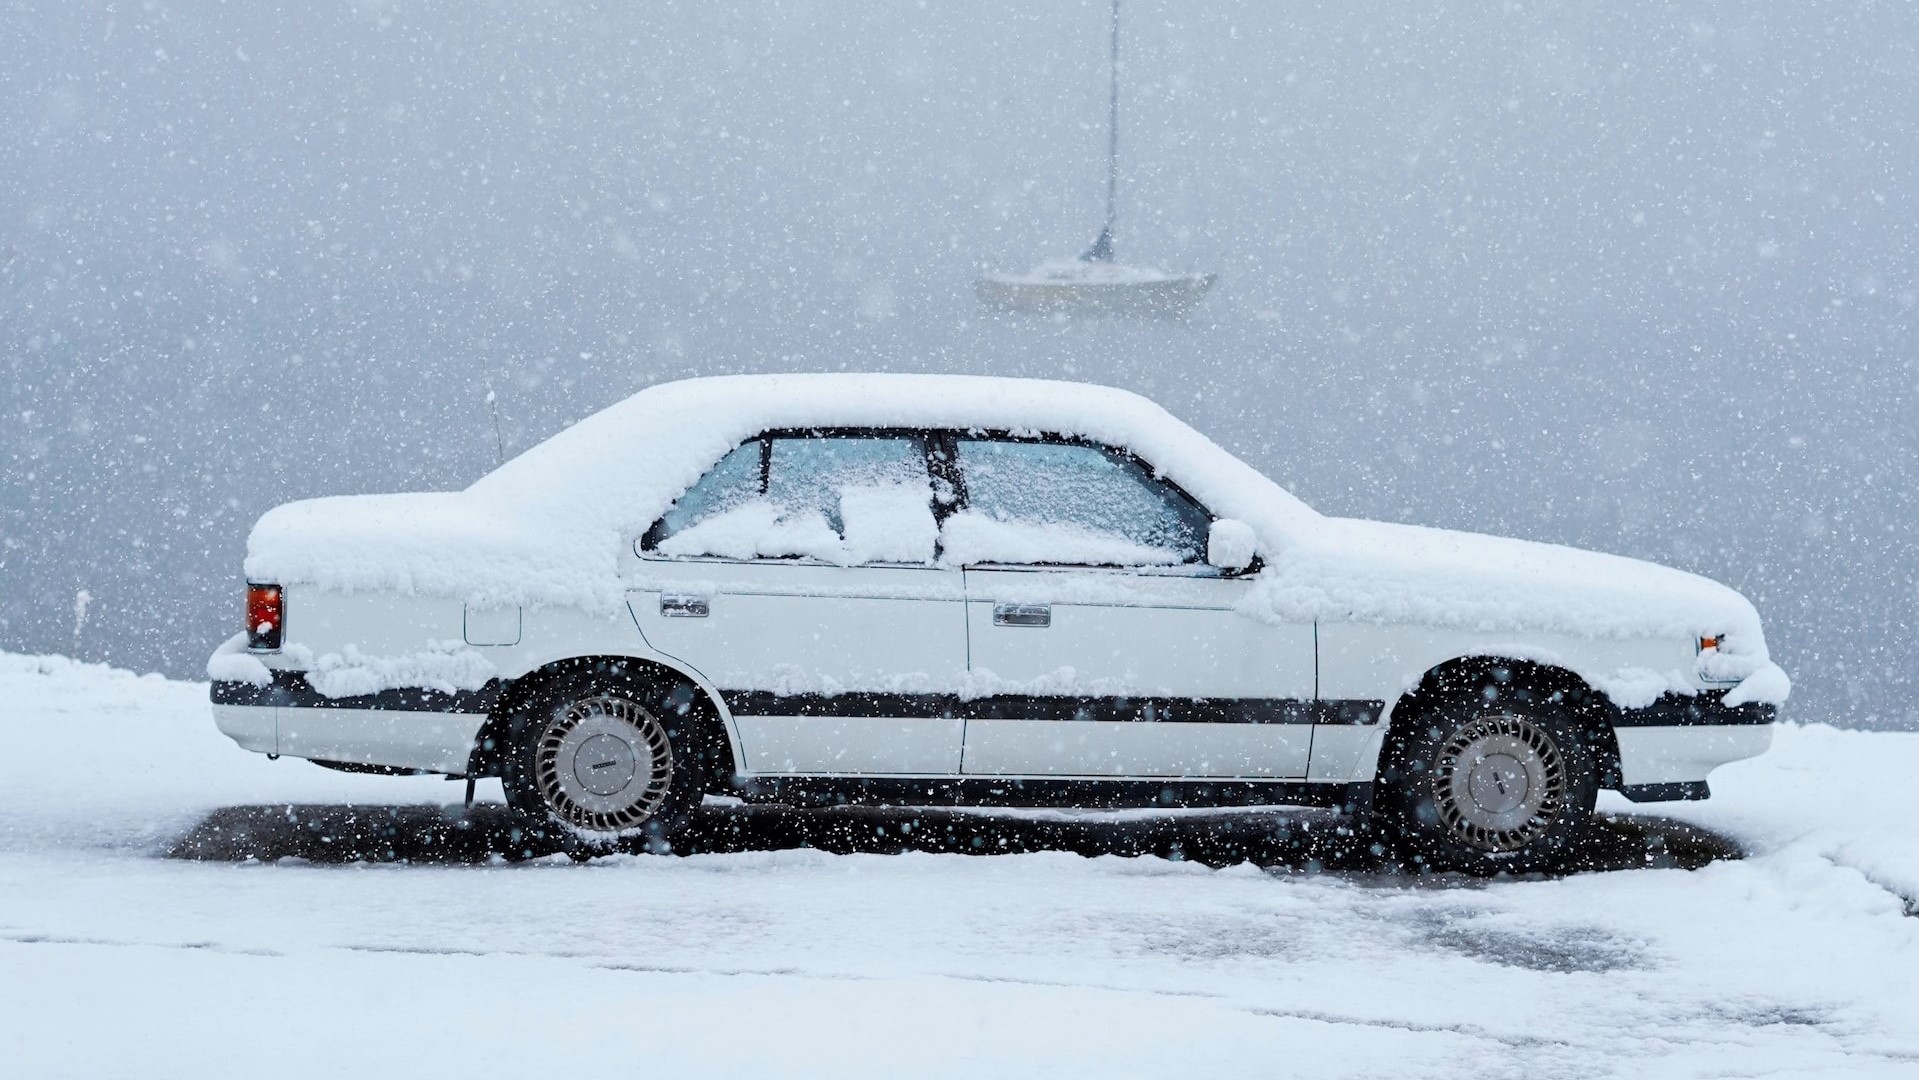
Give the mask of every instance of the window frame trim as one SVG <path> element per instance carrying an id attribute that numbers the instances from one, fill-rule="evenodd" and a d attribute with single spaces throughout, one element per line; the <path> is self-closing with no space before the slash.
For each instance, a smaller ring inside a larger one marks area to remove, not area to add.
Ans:
<path id="1" fill-rule="evenodd" d="M 933 490 L 932 506 L 936 527 L 942 531 L 948 518 L 972 506 L 958 454 L 961 439 L 1051 445 L 1082 445 L 1123 459 L 1137 466 L 1151 480 L 1164 486 L 1205 518 L 1209 526 L 1222 518 L 1178 483 L 1132 449 L 1085 436 L 1053 432 L 1037 432 L 985 427 L 934 427 L 827 425 L 812 427 L 772 427 L 742 441 L 713 461 L 694 483 L 678 495 L 634 544 L 636 556 L 644 559 L 672 561 L 676 558 L 657 552 L 666 515 L 724 459 L 750 443 L 759 444 L 758 494 L 764 496 L 770 488 L 772 440 L 843 438 L 904 439 L 918 443 Z M 1089 569 L 1144 572 L 1155 568 L 1083 563 L 977 564 L 977 568 L 1055 570 L 1062 569 Z M 763 556 L 748 560 L 724 559 L 728 563 L 749 563 L 838 565 L 797 556 L 779 557 Z M 1222 578 L 1247 577 L 1263 568 L 1257 558 L 1252 565 L 1238 572 L 1214 568 Z M 1171 566 L 1206 567 L 1207 536 L 1201 536 L 1198 558 Z M 943 481 L 954 493 L 950 503 L 942 504 L 937 491 Z M 939 565 L 943 549 L 936 538 L 934 565 Z M 916 564 L 870 564 L 877 566 L 920 565 Z"/>
<path id="2" fill-rule="evenodd" d="M 963 439 L 1047 445 L 1072 445 L 1088 447 L 1123 459 L 1138 467 L 1151 481 L 1163 485 L 1206 519 L 1209 527 L 1221 518 L 1176 481 L 1131 449 L 1084 436 L 1050 432 L 1023 432 L 991 428 L 951 428 L 937 430 L 945 436 L 950 453 L 950 465 L 958 495 L 954 511 L 971 506 L 958 456 L 958 444 Z M 1044 570 L 1069 569 L 1090 569 L 1147 572 L 1157 567 L 1134 567 L 1101 563 L 1042 563 L 974 564 L 979 568 L 1014 570 L 1025 568 Z M 1208 537 L 1201 535 L 1198 558 L 1170 566 L 1187 567 L 1193 566 L 1210 567 L 1206 560 Z M 1244 574 L 1221 571 L 1219 576 L 1232 577 Z M 940 516 L 939 523 L 943 526 L 946 518 Z"/>
<path id="3" fill-rule="evenodd" d="M 758 495 L 764 497 L 770 489 L 772 454 L 772 443 L 779 439 L 824 439 L 831 438 L 898 439 L 916 444 L 931 484 L 937 485 L 942 473 L 934 468 L 932 448 L 938 429 L 895 427 L 830 426 L 767 429 L 739 443 L 708 465 L 699 478 L 679 494 L 641 534 L 634 546 L 637 558 L 673 562 L 677 557 L 658 553 L 657 545 L 667 538 L 660 535 L 667 515 L 727 457 L 753 442 L 759 447 Z M 799 556 L 758 556 L 748 560 L 722 559 L 728 563 L 753 563 L 839 565 Z M 936 526 L 942 526 L 954 509 L 941 507 L 935 488 L 932 504 Z M 920 564 L 874 563 L 873 566 L 915 566 Z M 935 560 L 937 564 L 938 548 L 936 539 Z M 964 497 L 961 491 L 955 505 Z"/>

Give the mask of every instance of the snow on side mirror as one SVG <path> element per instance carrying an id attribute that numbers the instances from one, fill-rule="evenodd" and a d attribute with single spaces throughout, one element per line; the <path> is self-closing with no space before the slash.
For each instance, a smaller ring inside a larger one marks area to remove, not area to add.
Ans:
<path id="1" fill-rule="evenodd" d="M 1252 527 L 1245 522 L 1233 519 L 1221 519 L 1213 522 L 1209 531 L 1207 551 L 1207 561 L 1209 565 L 1229 571 L 1243 570 L 1251 566 L 1256 553 L 1257 539 Z"/>

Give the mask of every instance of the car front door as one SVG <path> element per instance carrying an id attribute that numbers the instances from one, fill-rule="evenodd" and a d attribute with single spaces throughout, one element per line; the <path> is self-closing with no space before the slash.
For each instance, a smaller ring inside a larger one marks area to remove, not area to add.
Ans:
<path id="1" fill-rule="evenodd" d="M 638 558 L 629 571 L 629 605 L 649 646 L 694 668 L 720 689 L 735 725 L 746 774 L 949 776 L 959 771 L 964 719 L 925 710 L 922 688 L 956 686 L 964 677 L 966 631 L 961 571 L 934 565 L 937 534 L 924 440 L 911 433 L 795 432 L 772 434 L 744 444 L 710 470 L 636 546 Z"/>
<path id="2" fill-rule="evenodd" d="M 1180 490 L 1122 451 L 1082 442 L 965 435 L 955 440 L 955 459 L 966 502 L 943 528 L 944 558 L 964 565 L 970 676 L 977 699 L 968 710 L 962 770 L 968 774 L 1007 776 L 1284 779 L 1305 777 L 1315 716 L 1313 624 L 1264 622 L 1235 611 L 1251 586 L 1204 563 L 1210 516 Z"/>

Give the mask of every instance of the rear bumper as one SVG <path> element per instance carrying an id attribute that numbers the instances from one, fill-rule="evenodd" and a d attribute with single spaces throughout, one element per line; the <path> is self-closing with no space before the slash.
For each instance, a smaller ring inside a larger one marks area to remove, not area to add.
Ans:
<path id="1" fill-rule="evenodd" d="M 218 729 L 245 749 L 261 753 L 278 754 L 275 710 L 271 707 L 223 704 L 216 700 L 212 709 Z"/>
<path id="2" fill-rule="evenodd" d="M 1642 801 L 1703 798 L 1707 774 L 1718 766 L 1762 754 L 1771 744 L 1776 706 L 1755 702 L 1732 707 L 1723 704 L 1724 691 L 1707 691 L 1693 696 L 1666 694 L 1647 708 L 1624 710 L 1614 728 L 1620 754 L 1621 782 L 1629 797 Z"/>
<path id="3" fill-rule="evenodd" d="M 450 694 L 424 689 L 395 690 L 353 697 L 327 698 L 312 689 L 300 672 L 275 671 L 271 685 L 216 681 L 209 688 L 216 725 L 245 750 L 325 761 L 465 775 L 478 735 L 499 692 L 497 682 L 475 692 Z"/>

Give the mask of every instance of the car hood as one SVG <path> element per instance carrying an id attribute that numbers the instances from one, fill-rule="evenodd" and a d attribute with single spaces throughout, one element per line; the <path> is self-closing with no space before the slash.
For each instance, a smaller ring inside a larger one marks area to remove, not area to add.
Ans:
<path id="1" fill-rule="evenodd" d="M 1592 638 L 1725 635 L 1762 660 L 1765 654 L 1758 615 L 1752 604 L 1736 591 L 1704 577 L 1636 559 L 1538 542 L 1408 525 L 1325 517 L 1303 536 L 1273 552 L 1255 593 L 1257 601 L 1283 617 L 1343 621 L 1402 622 L 1484 631 L 1535 630 Z"/>

